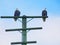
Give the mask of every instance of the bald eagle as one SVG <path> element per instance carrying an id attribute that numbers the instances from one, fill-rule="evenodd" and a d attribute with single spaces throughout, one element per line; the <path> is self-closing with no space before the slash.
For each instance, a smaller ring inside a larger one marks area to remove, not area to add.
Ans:
<path id="1" fill-rule="evenodd" d="M 47 12 L 45 8 L 42 12 L 42 16 L 47 16 Z M 46 17 L 44 17 L 42 18 L 44 22 L 46 21 Z"/>
<path id="2" fill-rule="evenodd" d="M 20 12 L 17 8 L 14 13 L 14 20 L 17 21 L 17 20 L 20 15 Z"/>

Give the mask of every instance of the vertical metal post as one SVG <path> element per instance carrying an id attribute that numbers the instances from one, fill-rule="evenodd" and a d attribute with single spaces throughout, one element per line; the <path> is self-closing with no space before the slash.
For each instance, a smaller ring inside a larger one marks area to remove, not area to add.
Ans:
<path id="1" fill-rule="evenodd" d="M 27 31 L 26 30 L 22 30 L 22 42 L 27 42 Z M 26 28 L 26 18 L 24 16 L 22 19 L 22 27 L 23 29 Z M 28 45 L 26 44 L 21 44 L 24 45 Z"/>

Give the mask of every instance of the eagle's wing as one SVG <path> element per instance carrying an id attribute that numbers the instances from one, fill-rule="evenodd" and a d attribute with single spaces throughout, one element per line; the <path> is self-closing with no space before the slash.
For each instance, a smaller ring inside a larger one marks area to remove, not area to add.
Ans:
<path id="1" fill-rule="evenodd" d="M 42 11 L 42 16 L 47 16 L 47 11 L 45 10 Z M 42 18 L 45 23 L 46 19 L 47 18 Z"/>
<path id="2" fill-rule="evenodd" d="M 18 10 L 16 10 L 14 14 L 14 18 L 15 16 L 14 20 L 17 21 L 17 20 L 20 15 L 20 11 Z"/>

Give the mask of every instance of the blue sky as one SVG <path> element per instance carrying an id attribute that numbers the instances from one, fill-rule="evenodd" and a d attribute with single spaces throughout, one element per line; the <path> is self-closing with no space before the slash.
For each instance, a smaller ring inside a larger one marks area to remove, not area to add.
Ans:
<path id="1" fill-rule="evenodd" d="M 37 41 L 37 44 L 31 44 L 34 45 L 60 45 L 60 24 L 59 26 L 60 22 L 60 0 L 0 0 L 0 16 L 13 16 L 14 14 L 15 9 L 18 8 L 21 12 L 21 16 L 24 15 L 31 16 L 29 15 L 34 16 L 39 16 L 40 15 L 41 17 L 41 13 L 44 8 L 47 8 L 49 18 L 48 18 L 46 22 L 43 22 L 42 19 L 34 19 L 27 24 L 27 27 L 39 27 L 37 26 L 41 27 L 42 25 L 43 29 L 42 30 L 34 31 L 32 31 L 28 32 L 28 36 L 27 34 L 28 40 L 32 40 L 30 41 L 35 40 Z M 18 20 L 16 23 L 13 19 L 0 19 L 0 45 L 12 45 L 9 43 L 17 41 L 21 41 L 21 33 L 17 32 L 5 32 L 5 29 L 15 28 L 19 28 L 20 27 L 21 29 L 21 24 Z"/>
<path id="2" fill-rule="evenodd" d="M 58 0 L 1 0 L 0 3 L 1 1 L 0 5 L 1 9 L 0 7 L 1 12 L 0 15 L 13 15 L 15 9 L 18 8 L 20 9 L 18 10 L 20 10 L 22 14 L 30 15 L 34 15 L 37 14 L 35 15 L 39 14 L 37 15 L 41 14 L 41 11 L 45 8 L 47 8 L 47 10 L 49 13 L 53 13 L 56 14 L 54 13 L 59 14 L 60 10 L 59 12 L 60 8 L 60 4 L 59 3 L 60 1 Z"/>

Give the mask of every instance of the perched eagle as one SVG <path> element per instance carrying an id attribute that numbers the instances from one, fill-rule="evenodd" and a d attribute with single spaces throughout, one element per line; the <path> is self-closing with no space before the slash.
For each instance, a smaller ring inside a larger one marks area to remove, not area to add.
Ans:
<path id="1" fill-rule="evenodd" d="M 17 21 L 17 20 L 20 15 L 20 12 L 17 8 L 14 13 L 14 20 Z"/>
<path id="2" fill-rule="evenodd" d="M 46 7 L 42 12 L 42 16 L 47 16 L 47 14 Z M 42 18 L 44 22 L 46 21 L 46 17 L 45 17 L 43 18 Z"/>

